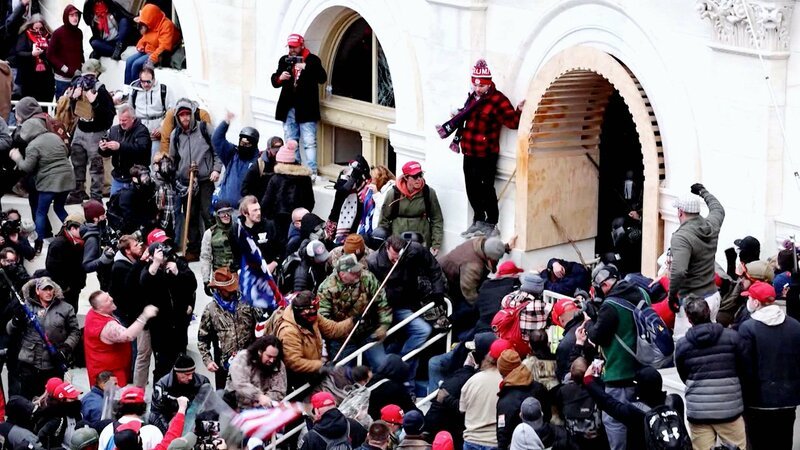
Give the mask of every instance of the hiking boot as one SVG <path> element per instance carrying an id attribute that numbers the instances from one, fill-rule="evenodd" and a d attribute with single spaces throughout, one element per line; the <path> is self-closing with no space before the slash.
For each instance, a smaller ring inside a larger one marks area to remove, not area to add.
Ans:
<path id="1" fill-rule="evenodd" d="M 486 236 L 489 231 L 491 231 L 491 229 L 487 223 L 482 221 L 478 221 L 480 222 L 477 222 L 477 230 L 473 233 L 471 237 L 475 237 Z"/>
<path id="2" fill-rule="evenodd" d="M 34 241 L 34 247 L 35 255 L 40 255 L 42 251 L 43 245 L 43 240 L 38 240 L 38 239 Z"/>
<path id="3" fill-rule="evenodd" d="M 81 204 L 85 201 L 89 199 L 88 193 L 87 195 L 85 191 L 72 191 L 68 196 L 66 200 L 66 204 L 69 205 Z"/>
<path id="4" fill-rule="evenodd" d="M 461 237 L 468 239 L 472 237 L 473 237 L 474 233 L 480 229 L 480 226 L 478 221 L 474 221 L 468 228 L 467 230 L 461 233 Z"/>
<path id="5" fill-rule="evenodd" d="M 496 225 L 486 222 L 484 224 L 484 234 L 487 238 L 499 236 L 501 234 L 500 233 Z"/>
<path id="6" fill-rule="evenodd" d="M 112 59 L 117 61 L 121 60 L 121 55 L 123 52 L 125 48 L 123 42 L 117 42 L 117 43 L 111 57 Z"/>

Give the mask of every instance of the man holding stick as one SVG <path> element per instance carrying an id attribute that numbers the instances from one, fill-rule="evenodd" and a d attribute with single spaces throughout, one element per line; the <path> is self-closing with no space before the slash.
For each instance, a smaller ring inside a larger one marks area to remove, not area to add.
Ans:
<path id="1" fill-rule="evenodd" d="M 384 293 L 377 278 L 360 264 L 354 255 L 343 255 L 335 265 L 335 271 L 323 281 L 319 288 L 318 295 L 320 299 L 319 314 L 328 319 L 339 322 L 353 316 L 356 325 L 348 340 L 342 341 L 328 340 L 328 354 L 333 358 L 345 346 L 338 358 L 342 359 L 370 341 L 383 341 L 392 322 L 392 313 Z M 385 357 L 385 352 L 382 344 L 378 343 L 365 352 L 367 363 L 372 367 L 378 367 Z"/>

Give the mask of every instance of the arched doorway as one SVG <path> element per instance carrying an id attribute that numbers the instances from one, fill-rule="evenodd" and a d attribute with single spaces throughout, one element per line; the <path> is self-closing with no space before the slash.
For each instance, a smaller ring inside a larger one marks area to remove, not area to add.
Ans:
<path id="1" fill-rule="evenodd" d="M 609 229 L 603 229 L 598 211 L 609 202 L 609 197 L 624 193 L 623 185 L 615 180 L 614 173 L 626 173 L 628 164 L 640 181 L 642 232 L 641 267 L 645 274 L 653 275 L 656 269 L 656 260 L 663 247 L 663 224 L 658 213 L 658 188 L 665 174 L 660 134 L 655 114 L 644 90 L 634 74 L 622 63 L 606 53 L 590 47 L 577 46 L 563 51 L 552 58 L 538 71 L 526 97 L 526 107 L 519 129 L 516 225 L 523 250 L 538 250 L 566 243 L 571 240 L 579 244 L 587 261 L 593 258 L 595 250 L 601 250 L 603 239 L 597 239 L 600 233 L 608 233 Z M 603 148 L 602 141 L 625 129 L 627 117 L 629 129 L 638 135 L 637 144 L 623 152 L 627 157 L 611 158 L 614 143 Z M 613 114 L 610 121 L 617 121 L 616 130 L 609 126 L 609 114 Z"/>

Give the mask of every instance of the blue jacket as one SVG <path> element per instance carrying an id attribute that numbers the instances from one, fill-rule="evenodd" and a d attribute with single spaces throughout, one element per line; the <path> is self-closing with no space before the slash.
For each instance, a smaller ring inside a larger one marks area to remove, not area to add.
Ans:
<path id="1" fill-rule="evenodd" d="M 81 413 L 85 421 L 93 428 L 101 419 L 103 409 L 104 391 L 94 385 L 89 392 L 81 399 L 82 406 L 81 407 Z"/>
<path id="2" fill-rule="evenodd" d="M 259 152 L 255 151 L 252 157 L 248 159 L 243 159 L 237 147 L 231 143 L 227 141 L 225 137 L 229 127 L 228 123 L 223 121 L 216 129 L 212 137 L 212 143 L 219 159 L 220 159 L 225 168 L 225 174 L 223 179 L 220 184 L 219 200 L 224 200 L 235 206 L 239 204 L 241 188 L 249 168 L 256 160 Z"/>
<path id="3" fill-rule="evenodd" d="M 701 423 L 708 424 L 729 422 L 737 418 L 743 411 L 743 402 L 740 378 L 743 371 L 743 347 L 739 336 L 736 332 L 716 323 L 706 323 L 692 326 L 683 338 L 678 341 L 675 353 L 675 363 L 680 377 L 687 387 L 685 393 L 688 421 L 692 423 Z"/>

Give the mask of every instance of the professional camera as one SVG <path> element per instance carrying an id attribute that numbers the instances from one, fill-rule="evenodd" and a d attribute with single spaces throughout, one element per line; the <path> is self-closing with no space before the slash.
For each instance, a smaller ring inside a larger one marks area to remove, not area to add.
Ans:
<path id="1" fill-rule="evenodd" d="M 157 242 L 150 245 L 148 248 L 150 255 L 154 254 L 156 250 L 162 250 L 164 257 L 164 262 L 175 262 L 177 259 L 177 254 L 171 242 L 167 241 L 162 243 Z"/>
<path id="2" fill-rule="evenodd" d="M 21 220 L 12 220 L 8 219 L 8 216 L 5 212 L 0 215 L 0 233 L 5 237 L 14 234 L 19 234 L 21 230 Z"/>
<path id="3" fill-rule="evenodd" d="M 301 56 L 289 56 L 287 55 L 284 60 L 286 64 L 291 65 L 293 65 L 297 63 L 302 63 L 303 61 L 303 57 Z"/>
<path id="4" fill-rule="evenodd" d="M 108 225 L 103 227 L 100 235 L 100 243 L 102 247 L 106 247 L 116 249 L 120 238 L 122 236 L 122 232 L 114 229 Z"/>

